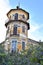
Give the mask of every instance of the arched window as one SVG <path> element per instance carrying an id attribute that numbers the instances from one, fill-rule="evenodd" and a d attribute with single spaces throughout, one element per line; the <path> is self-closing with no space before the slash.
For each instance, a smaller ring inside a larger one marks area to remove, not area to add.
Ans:
<path id="1" fill-rule="evenodd" d="M 17 40 L 12 40 L 11 46 L 12 48 L 11 49 L 14 53 L 16 51 L 17 47 Z"/>
<path id="2" fill-rule="evenodd" d="M 24 17 L 26 16 L 22 15 L 23 18 L 26 18 Z"/>
<path id="3" fill-rule="evenodd" d="M 16 13 L 15 16 L 15 20 L 18 20 L 18 13 Z"/>
<path id="4" fill-rule="evenodd" d="M 17 26 L 14 26 L 13 33 L 15 35 L 17 35 Z"/>

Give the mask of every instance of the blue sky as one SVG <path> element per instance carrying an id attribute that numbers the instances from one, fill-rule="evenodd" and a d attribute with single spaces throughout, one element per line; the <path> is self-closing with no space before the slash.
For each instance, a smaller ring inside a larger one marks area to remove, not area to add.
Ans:
<path id="1" fill-rule="evenodd" d="M 0 15 L 1 13 L 0 18 L 0 40 L 1 38 L 0 42 L 4 41 L 4 40 L 6 36 L 6 29 L 4 25 L 5 23 L 6 18 L 7 20 L 6 14 L 10 9 L 15 8 L 16 8 L 16 7 L 20 1 L 20 8 L 24 9 L 28 12 L 30 13 L 30 18 L 28 22 L 30 22 L 30 30 L 28 32 L 28 37 L 37 41 L 42 40 L 43 42 L 43 0 L 1 0 L 0 3 Z"/>

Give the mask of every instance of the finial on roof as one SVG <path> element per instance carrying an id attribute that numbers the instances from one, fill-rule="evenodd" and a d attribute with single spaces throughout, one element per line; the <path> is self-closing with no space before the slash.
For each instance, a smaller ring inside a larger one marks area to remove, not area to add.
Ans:
<path id="1" fill-rule="evenodd" d="M 17 6 L 17 9 L 19 9 L 19 6 Z"/>
<path id="2" fill-rule="evenodd" d="M 18 3 L 17 9 L 21 8 L 20 7 L 20 0 Z"/>

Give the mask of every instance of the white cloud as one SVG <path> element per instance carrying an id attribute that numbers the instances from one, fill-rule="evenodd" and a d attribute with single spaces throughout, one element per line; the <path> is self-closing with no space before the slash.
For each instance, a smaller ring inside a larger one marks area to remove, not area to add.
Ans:
<path id="1" fill-rule="evenodd" d="M 0 42 L 4 41 L 6 33 L 6 29 L 4 25 L 5 23 L 6 18 L 7 20 L 6 14 L 9 10 L 10 9 L 9 0 L 0 0 Z"/>

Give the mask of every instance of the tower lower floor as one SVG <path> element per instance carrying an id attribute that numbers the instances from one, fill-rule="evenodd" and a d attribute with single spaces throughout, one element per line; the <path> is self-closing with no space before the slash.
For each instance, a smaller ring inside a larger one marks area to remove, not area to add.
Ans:
<path id="1" fill-rule="evenodd" d="M 7 51 L 12 52 L 25 50 L 27 47 L 27 38 L 14 36 L 12 36 L 10 37 L 5 40 L 5 44 L 4 44 L 6 52 Z"/>

